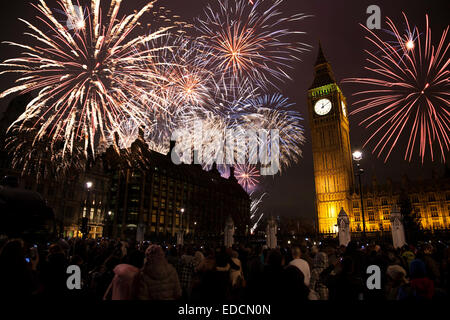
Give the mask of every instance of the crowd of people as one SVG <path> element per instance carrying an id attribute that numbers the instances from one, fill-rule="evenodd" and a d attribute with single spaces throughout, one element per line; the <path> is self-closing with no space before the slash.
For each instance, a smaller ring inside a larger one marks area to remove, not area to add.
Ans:
<path id="1" fill-rule="evenodd" d="M 282 248 L 270 249 L 263 245 L 238 245 L 231 248 L 220 247 L 214 248 L 188 245 L 182 246 L 160 245 L 147 242 L 129 242 L 107 239 L 100 240 L 72 238 L 36 246 L 19 239 L 3 239 L 0 250 L 0 290 L 3 296 L 10 298 L 51 298 L 62 299 L 72 297 L 94 300 L 172 300 L 190 302 L 254 302 L 328 300 L 436 300 L 448 298 L 450 291 L 450 248 L 440 241 L 435 243 L 422 243 L 416 246 L 410 245 L 395 250 L 391 245 L 378 245 L 374 243 L 365 246 L 353 241 L 346 247 L 330 243 L 315 245 L 306 242 Z M 378 265 L 381 271 L 381 289 L 370 290 L 367 285 L 367 266 Z M 81 271 L 81 290 L 70 290 L 67 285 L 68 274 L 66 269 L 71 265 L 78 265 Z"/>

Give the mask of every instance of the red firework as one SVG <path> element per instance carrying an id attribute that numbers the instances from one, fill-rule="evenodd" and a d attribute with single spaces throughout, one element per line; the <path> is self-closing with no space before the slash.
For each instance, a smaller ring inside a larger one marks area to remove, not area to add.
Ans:
<path id="1" fill-rule="evenodd" d="M 446 40 L 449 27 L 445 29 L 437 46 L 432 44 L 432 36 L 428 16 L 426 16 L 426 32 L 420 33 L 418 27 L 411 28 L 406 16 L 403 12 L 407 31 L 401 32 L 391 19 L 387 18 L 389 33 L 395 38 L 387 40 L 382 39 L 372 31 L 363 26 L 369 34 L 366 38 L 375 48 L 374 52 L 366 50 L 368 56 L 366 69 L 375 75 L 373 78 L 351 78 L 343 81 L 361 84 L 370 86 L 368 90 L 360 91 L 354 95 L 362 97 L 355 104 L 359 107 L 350 114 L 365 112 L 371 113 L 359 124 L 369 128 L 374 128 L 374 132 L 370 135 L 365 145 L 375 140 L 376 144 L 373 151 L 379 157 L 386 152 L 385 163 L 397 145 L 400 137 L 409 133 L 404 159 L 410 161 L 417 146 L 423 164 L 428 148 L 433 162 L 437 150 L 445 163 L 445 155 L 450 149 L 450 114 L 449 99 L 450 91 L 448 50 L 450 45 Z"/>
<path id="2" fill-rule="evenodd" d="M 260 175 L 259 171 L 255 166 L 249 165 L 236 165 L 235 170 L 235 176 L 237 179 L 239 183 L 247 192 L 252 191 L 253 191 L 259 182 L 259 179 Z"/>

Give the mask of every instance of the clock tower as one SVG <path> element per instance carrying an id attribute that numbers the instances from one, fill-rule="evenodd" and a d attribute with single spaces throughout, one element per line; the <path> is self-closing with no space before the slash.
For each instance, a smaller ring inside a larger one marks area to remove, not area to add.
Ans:
<path id="1" fill-rule="evenodd" d="M 337 233 L 337 217 L 342 207 L 351 216 L 351 193 L 353 189 L 354 178 L 352 166 L 352 160 L 349 133 L 349 122 L 347 116 L 347 104 L 346 99 L 336 82 L 331 66 L 324 56 L 321 45 L 319 43 L 319 52 L 315 67 L 315 77 L 313 83 L 308 92 L 308 110 L 311 130 L 316 196 L 316 206 L 318 218 L 319 233 Z"/>

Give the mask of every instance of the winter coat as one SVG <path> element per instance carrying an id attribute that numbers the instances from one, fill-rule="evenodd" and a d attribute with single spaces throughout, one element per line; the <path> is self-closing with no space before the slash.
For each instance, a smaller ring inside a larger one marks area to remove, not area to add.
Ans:
<path id="1" fill-rule="evenodd" d="M 123 264 L 119 264 L 114 269 L 114 277 L 103 298 L 105 300 L 111 299 L 112 300 L 132 300 L 136 297 L 137 283 L 137 277 L 139 273 L 139 269 L 131 265 Z"/>
<path id="2" fill-rule="evenodd" d="M 165 261 L 161 263 L 146 264 L 139 273 L 137 298 L 140 300 L 175 300 L 179 298 L 182 293 L 177 271 L 172 265 Z"/>
<path id="3" fill-rule="evenodd" d="M 321 280 L 320 275 L 328 266 L 328 258 L 325 252 L 320 252 L 315 255 L 313 262 L 313 268 L 311 272 L 310 289 L 315 292 L 320 300 L 328 300 L 328 289 L 325 284 Z"/>

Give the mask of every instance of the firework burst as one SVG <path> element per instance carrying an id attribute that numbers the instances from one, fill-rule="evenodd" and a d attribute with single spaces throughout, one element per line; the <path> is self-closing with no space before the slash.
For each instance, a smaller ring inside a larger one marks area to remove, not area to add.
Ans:
<path id="1" fill-rule="evenodd" d="M 251 215 L 250 218 L 253 225 L 250 230 L 253 235 L 254 231 L 258 228 L 259 223 L 265 214 L 260 212 L 260 207 L 263 201 L 263 198 L 268 194 L 266 193 L 265 193 L 258 197 L 252 192 L 250 195 L 251 200 L 251 204 L 250 211 Z"/>
<path id="2" fill-rule="evenodd" d="M 259 182 L 260 175 L 259 171 L 256 166 L 252 165 L 236 165 L 235 168 L 235 176 L 241 186 L 248 192 L 254 191 L 256 188 Z"/>
<path id="3" fill-rule="evenodd" d="M 300 54 L 308 50 L 309 46 L 305 44 L 291 41 L 293 35 L 303 34 L 303 32 L 293 31 L 288 28 L 289 23 L 296 22 L 304 19 L 308 16 L 299 14 L 283 17 L 279 7 L 283 1 L 279 0 L 273 2 L 257 0 L 249 3 L 249 0 L 241 0 L 231 1 L 216 1 L 216 5 L 208 5 L 204 13 L 204 17 L 197 20 L 196 27 L 201 35 L 200 41 L 211 50 L 210 58 L 207 62 L 208 66 L 218 74 L 233 81 L 238 79 L 249 78 L 260 86 L 266 88 L 270 86 L 275 86 L 275 82 L 283 81 L 290 78 L 286 71 L 291 68 L 290 62 L 299 58 Z"/>
<path id="4" fill-rule="evenodd" d="M 444 31 L 437 46 L 432 45 L 432 34 L 427 15 L 425 32 L 421 33 L 417 27 L 411 27 L 405 14 L 403 14 L 407 30 L 403 33 L 390 18 L 386 19 L 393 39 L 383 40 L 372 31 L 363 26 L 369 34 L 366 38 L 374 47 L 377 52 L 365 51 L 369 56 L 367 70 L 374 74 L 375 78 L 351 78 L 344 81 L 369 86 L 370 89 L 358 92 L 355 96 L 362 96 L 356 103 L 359 107 L 350 114 L 366 112 L 370 114 L 359 124 L 374 129 L 365 145 L 376 140 L 376 144 L 373 151 L 379 157 L 384 153 L 386 162 L 397 145 L 400 137 L 409 135 L 404 158 L 410 162 L 416 149 L 423 163 L 428 149 L 433 161 L 437 149 L 445 163 L 445 155 L 450 149 L 450 112 L 449 101 L 450 91 L 448 50 L 450 45 L 447 40 L 448 26 Z"/>
<path id="5" fill-rule="evenodd" d="M 134 37 L 131 35 L 145 12 L 150 11 L 156 1 L 150 2 L 137 12 L 119 19 L 118 14 L 121 1 L 111 1 L 108 14 L 104 15 L 100 6 L 100 0 L 91 0 L 91 7 L 82 9 L 80 5 L 74 6 L 71 0 L 62 0 L 58 2 L 67 17 L 67 25 L 60 23 L 44 0 L 40 0 L 35 7 L 39 12 L 38 20 L 46 27 L 45 32 L 28 21 L 22 20 L 30 30 L 29 34 L 39 45 L 33 46 L 10 42 L 9 44 L 26 50 L 22 57 L 10 59 L 0 65 L 9 69 L 3 72 L 19 73 L 21 77 L 17 80 L 17 85 L 3 92 L 0 98 L 16 92 L 24 93 L 34 91 L 38 93 L 37 97 L 27 105 L 25 113 L 20 116 L 16 123 L 23 123 L 28 119 L 37 119 L 33 128 L 39 128 L 36 132 L 38 140 L 50 137 L 52 141 L 64 141 L 63 152 L 72 152 L 75 144 L 83 140 L 85 152 L 89 150 L 95 155 L 98 141 L 107 139 L 109 132 L 118 126 L 124 118 L 131 117 L 144 120 L 147 115 L 141 104 L 129 104 L 130 98 L 141 94 L 141 84 L 156 81 L 156 75 L 141 67 L 138 61 L 150 58 L 164 48 L 154 48 L 150 50 L 145 46 L 153 40 L 164 35 L 168 28 L 164 28 L 145 36 Z"/>
<path id="6" fill-rule="evenodd" d="M 265 141 L 261 141 L 261 136 L 258 137 L 260 145 L 264 144 L 268 146 L 269 155 L 272 150 L 279 150 L 281 168 L 289 167 L 293 163 L 297 163 L 300 159 L 302 155 L 301 147 L 305 141 L 304 132 L 301 123 L 303 119 L 298 112 L 291 110 L 294 104 L 290 103 L 288 99 L 279 94 L 273 95 L 265 95 L 244 101 L 240 106 L 240 115 L 234 123 L 235 128 L 240 128 L 246 131 L 251 130 L 259 130 L 263 129 L 267 134 Z M 279 142 L 272 140 L 271 134 L 271 130 L 278 130 L 279 138 Z M 275 147 L 274 142 L 278 143 Z"/>
<path id="7" fill-rule="evenodd" d="M 20 127 L 16 125 L 11 127 L 5 142 L 5 149 L 12 155 L 11 160 L 11 167 L 20 171 L 22 176 L 30 176 L 35 178 L 39 182 L 46 178 L 57 179 L 64 177 L 69 171 L 72 176 L 78 172 L 82 172 L 86 167 L 86 159 L 82 142 L 74 145 L 73 150 L 70 156 L 64 152 L 63 139 L 58 139 L 58 143 L 50 142 L 45 139 L 36 139 L 38 129 L 32 129 L 33 121 L 29 120 Z M 23 126 L 28 127 L 28 130 L 23 130 Z"/>

